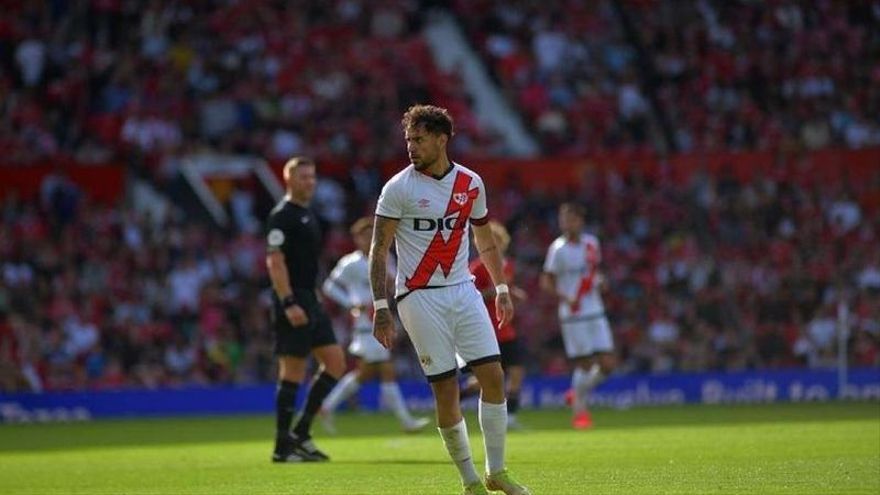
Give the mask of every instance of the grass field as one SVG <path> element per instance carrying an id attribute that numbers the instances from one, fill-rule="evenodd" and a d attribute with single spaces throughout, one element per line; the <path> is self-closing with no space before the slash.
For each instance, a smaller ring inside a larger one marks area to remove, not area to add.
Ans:
<path id="1" fill-rule="evenodd" d="M 531 428 L 508 436 L 508 463 L 511 471 L 538 495 L 583 494 L 880 494 L 880 403 L 836 403 L 715 407 L 701 406 L 595 411 L 596 428 L 586 432 L 571 431 L 566 411 L 524 412 L 521 420 Z M 398 434 L 391 416 L 350 414 L 338 417 L 339 437 L 325 437 L 316 424 L 316 441 L 334 460 L 321 464 L 274 465 L 269 462 L 273 420 L 269 417 L 239 417 L 106 421 L 72 424 L 0 425 L 0 494 L 323 494 L 460 494 L 460 485 L 435 430 L 412 436 Z M 482 445 L 475 417 L 467 418 L 476 459 L 482 463 Z"/>

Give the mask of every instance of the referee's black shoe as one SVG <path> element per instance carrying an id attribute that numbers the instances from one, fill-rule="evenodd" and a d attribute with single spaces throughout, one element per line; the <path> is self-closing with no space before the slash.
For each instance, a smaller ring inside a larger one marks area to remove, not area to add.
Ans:
<path id="1" fill-rule="evenodd" d="M 292 447 L 294 453 L 306 459 L 310 462 L 324 462 L 330 460 L 329 456 L 317 448 L 316 446 L 310 437 L 300 437 L 292 433 L 291 436 L 293 442 Z"/>
<path id="2" fill-rule="evenodd" d="M 295 450 L 294 439 L 290 434 L 276 437 L 275 447 L 271 459 L 273 463 L 289 463 L 314 462 L 318 460 L 309 456 L 305 456 Z"/>

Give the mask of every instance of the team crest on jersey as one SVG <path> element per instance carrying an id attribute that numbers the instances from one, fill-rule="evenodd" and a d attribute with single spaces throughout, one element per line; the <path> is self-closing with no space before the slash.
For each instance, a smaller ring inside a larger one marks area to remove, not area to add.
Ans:
<path id="1" fill-rule="evenodd" d="M 454 194 L 453 195 L 453 201 L 459 205 L 463 205 L 467 203 L 468 198 L 468 194 L 466 193 L 456 193 Z"/>
<path id="2" fill-rule="evenodd" d="M 432 361 L 431 357 L 428 355 L 424 355 L 419 357 L 419 360 L 421 364 L 424 368 L 426 368 L 431 365 Z"/>

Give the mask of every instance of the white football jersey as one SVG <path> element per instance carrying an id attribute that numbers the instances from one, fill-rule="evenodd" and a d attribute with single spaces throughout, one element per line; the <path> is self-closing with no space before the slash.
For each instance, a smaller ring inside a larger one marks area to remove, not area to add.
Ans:
<path id="1" fill-rule="evenodd" d="M 368 271 L 368 260 L 362 251 L 355 251 L 340 258 L 336 265 L 322 286 L 324 293 L 342 307 L 349 308 L 364 305 L 368 307 L 372 306 L 372 297 Z M 371 311 L 363 311 L 354 318 L 353 327 L 354 331 L 361 331 L 365 329 L 372 330 Z"/>
<path id="2" fill-rule="evenodd" d="M 376 209 L 376 215 L 400 220 L 395 235 L 398 264 L 396 279 L 396 292 L 398 296 L 419 288 L 456 285 L 473 279 L 468 267 L 469 247 L 469 223 L 481 224 L 488 221 L 485 189 L 482 179 L 474 172 L 454 162 L 452 168 L 441 178 L 435 178 L 417 171 L 410 165 L 390 179 L 383 188 Z"/>
<path id="3" fill-rule="evenodd" d="M 591 234 L 583 233 L 577 242 L 570 241 L 563 236 L 558 237 L 549 247 L 543 268 L 545 272 L 555 275 L 557 291 L 574 299 L 579 292 L 585 279 L 590 287 L 578 299 L 577 305 L 573 306 L 565 302 L 559 302 L 559 317 L 563 319 L 573 316 L 590 316 L 604 313 L 604 307 L 598 287 L 598 269 L 601 258 L 601 253 L 598 239 Z"/>

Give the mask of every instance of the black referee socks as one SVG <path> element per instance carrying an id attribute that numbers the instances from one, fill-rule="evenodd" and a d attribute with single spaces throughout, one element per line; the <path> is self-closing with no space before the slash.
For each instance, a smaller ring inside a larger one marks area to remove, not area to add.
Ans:
<path id="1" fill-rule="evenodd" d="M 278 435 L 284 435 L 289 431 L 295 409 L 295 403 L 299 385 L 298 383 L 283 380 L 278 383 L 276 391 L 276 429 Z"/>
<path id="2" fill-rule="evenodd" d="M 312 421 L 319 410 L 325 398 L 337 384 L 338 380 L 327 373 L 322 373 L 314 380 L 306 402 L 305 408 L 299 420 L 294 429 L 294 433 L 301 438 L 309 438 Z"/>

